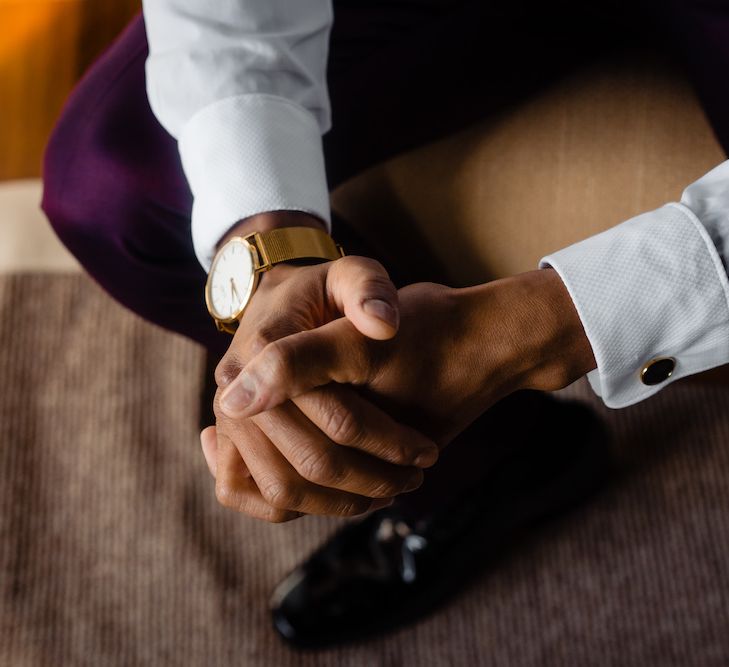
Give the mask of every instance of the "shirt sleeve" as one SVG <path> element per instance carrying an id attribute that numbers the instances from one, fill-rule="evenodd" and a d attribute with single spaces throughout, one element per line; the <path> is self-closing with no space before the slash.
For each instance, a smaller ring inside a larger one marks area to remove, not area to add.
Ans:
<path id="1" fill-rule="evenodd" d="M 588 374 L 589 383 L 609 408 L 621 408 L 648 398 L 675 380 L 729 362 L 729 284 L 727 280 L 727 259 L 729 255 L 729 164 L 727 160 L 685 190 L 679 203 L 670 203 L 654 211 L 643 214 L 597 235 L 542 258 L 540 268 L 551 266 L 558 272 L 574 302 L 595 356 L 597 368 Z M 642 378 L 642 371 L 653 359 L 670 358 L 674 361 L 673 373 L 658 384 L 647 385 Z"/>
<path id="2" fill-rule="evenodd" d="M 144 14 L 150 53 L 146 64 L 147 92 L 152 110 L 165 129 L 178 140 L 183 168 L 193 193 L 192 234 L 196 255 L 205 269 L 209 270 L 217 241 L 239 220 L 257 213 L 276 210 L 298 210 L 308 212 L 330 224 L 329 198 L 320 136 L 330 128 L 330 108 L 326 82 L 329 32 L 332 22 L 331 0 L 213 0 L 143 0 Z"/>

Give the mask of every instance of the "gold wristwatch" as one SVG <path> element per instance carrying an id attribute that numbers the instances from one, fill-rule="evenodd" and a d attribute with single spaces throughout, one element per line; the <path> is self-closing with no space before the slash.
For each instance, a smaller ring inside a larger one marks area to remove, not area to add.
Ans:
<path id="1" fill-rule="evenodd" d="M 233 237 L 220 248 L 215 257 L 206 283 L 205 294 L 207 307 L 219 330 L 234 334 L 239 322 L 257 287 L 261 274 L 279 263 L 295 260 L 335 260 L 345 255 L 340 246 L 323 230 L 307 227 L 285 227 L 251 234 L 245 237 Z"/>

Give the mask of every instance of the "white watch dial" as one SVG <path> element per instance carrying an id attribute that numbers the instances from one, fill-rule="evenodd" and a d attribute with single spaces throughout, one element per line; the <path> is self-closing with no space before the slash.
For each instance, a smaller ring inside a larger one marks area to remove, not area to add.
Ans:
<path id="1" fill-rule="evenodd" d="M 226 243 L 217 255 L 211 270 L 208 282 L 208 302 L 215 317 L 222 320 L 231 319 L 237 316 L 249 300 L 252 291 L 255 273 L 251 246 L 243 239 L 235 238 Z"/>

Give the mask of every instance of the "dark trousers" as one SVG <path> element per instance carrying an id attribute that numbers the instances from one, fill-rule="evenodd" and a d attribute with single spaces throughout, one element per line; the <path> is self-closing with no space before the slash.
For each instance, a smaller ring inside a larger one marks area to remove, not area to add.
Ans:
<path id="1" fill-rule="evenodd" d="M 324 139 L 328 178 L 332 187 L 378 161 L 446 134 L 512 105 L 604 50 L 635 40 L 671 49 L 686 63 L 724 150 L 729 150 L 729 0 L 667 0 L 655 4 L 597 0 L 591 3 L 562 0 L 555 3 L 436 0 L 336 0 L 328 75 L 335 127 Z M 176 143 L 155 120 L 146 98 L 144 66 L 147 46 L 143 20 L 138 16 L 85 76 L 67 102 L 46 152 L 43 207 L 59 237 L 88 271 L 114 298 L 144 318 L 197 341 L 219 355 L 230 340 L 216 331 L 203 303 L 204 274 L 193 253 L 190 230 L 191 195 L 180 165 Z M 348 230 L 339 222 L 333 233 L 347 245 Z"/>

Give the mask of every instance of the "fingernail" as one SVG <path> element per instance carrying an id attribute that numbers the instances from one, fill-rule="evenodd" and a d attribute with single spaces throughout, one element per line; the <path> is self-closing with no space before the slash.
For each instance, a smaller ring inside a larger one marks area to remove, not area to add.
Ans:
<path id="1" fill-rule="evenodd" d="M 435 464 L 439 456 L 439 453 L 437 449 L 426 449 L 417 455 L 414 461 L 414 465 L 422 468 L 429 467 Z"/>
<path id="2" fill-rule="evenodd" d="M 391 305 L 385 301 L 380 299 L 368 299 L 363 304 L 363 309 L 365 313 L 379 319 L 394 328 L 397 328 L 398 324 L 398 315 L 396 309 Z"/>
<path id="3" fill-rule="evenodd" d="M 256 392 L 255 383 L 251 377 L 245 373 L 241 373 L 235 382 L 226 389 L 221 398 L 221 406 L 224 412 L 229 413 L 236 413 L 241 412 L 247 408 L 254 400 Z"/>

